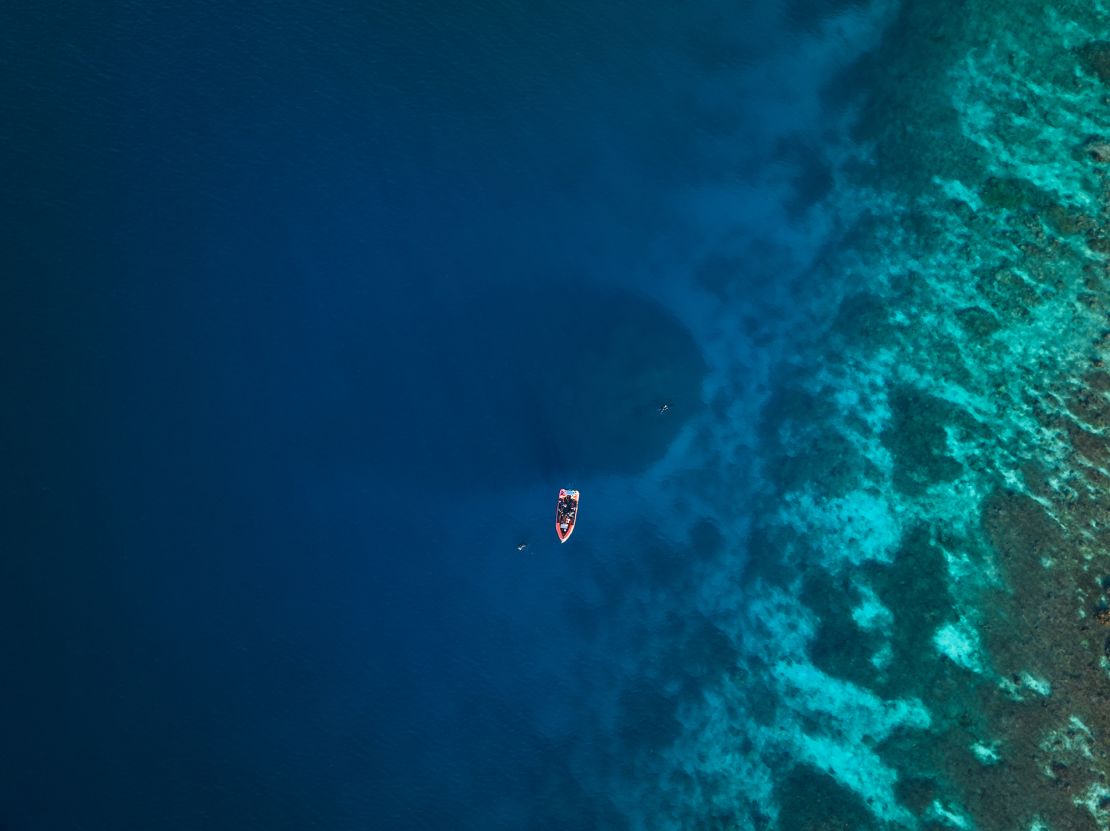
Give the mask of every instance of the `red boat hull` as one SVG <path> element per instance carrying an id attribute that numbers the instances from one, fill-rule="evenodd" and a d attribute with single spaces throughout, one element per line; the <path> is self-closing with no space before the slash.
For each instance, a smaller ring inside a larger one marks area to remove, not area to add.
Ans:
<path id="1" fill-rule="evenodd" d="M 561 543 L 566 542 L 574 531 L 577 516 L 579 500 L 579 491 L 570 489 L 561 489 L 557 503 L 556 516 L 556 533 Z"/>

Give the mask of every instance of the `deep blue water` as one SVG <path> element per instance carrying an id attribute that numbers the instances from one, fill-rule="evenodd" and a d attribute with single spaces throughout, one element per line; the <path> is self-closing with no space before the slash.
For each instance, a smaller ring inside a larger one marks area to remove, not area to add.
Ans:
<path id="1" fill-rule="evenodd" d="M 686 509 L 669 490 L 647 499 L 644 477 L 689 420 L 716 417 L 701 386 L 714 359 L 691 321 L 717 290 L 751 312 L 736 328 L 763 323 L 772 266 L 741 254 L 712 258 L 729 221 L 705 224 L 715 190 L 758 179 L 774 165 L 782 186 L 720 201 L 742 231 L 802 213 L 830 187 L 814 126 L 759 68 L 845 5 L 736 8 L 717 3 L 369 3 L 227 4 L 25 3 L 1 11 L 0 139 L 5 147 L 3 309 L 5 401 L 0 423 L 4 491 L 0 826 L 7 829 L 620 828 L 619 810 L 581 774 L 593 765 L 611 771 L 652 736 L 656 694 L 616 682 L 655 631 L 626 596 L 681 585 L 682 573 L 723 544 L 720 523 L 689 508 L 689 529 L 667 524 Z M 583 490 L 582 527 L 560 548 L 551 529 L 558 487 Z M 817 91 L 824 81 L 798 66 L 793 82 Z M 625 743 L 596 744 L 610 727 Z"/>

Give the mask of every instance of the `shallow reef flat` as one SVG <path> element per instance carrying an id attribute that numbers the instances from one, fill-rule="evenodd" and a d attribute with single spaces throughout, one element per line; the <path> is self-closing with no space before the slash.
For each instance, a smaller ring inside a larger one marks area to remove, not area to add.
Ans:
<path id="1" fill-rule="evenodd" d="M 721 644 L 714 667 L 691 685 L 673 681 L 666 711 L 674 730 L 629 767 L 652 771 L 650 787 L 626 786 L 632 827 L 809 830 L 906 828 L 1029 831 L 1110 830 L 1110 353 L 1110 11 L 1104 3 L 972 2 L 959 7 L 905 3 L 879 45 L 828 87 L 830 96 L 852 97 L 858 76 L 875 78 L 854 103 L 853 153 L 841 157 L 829 208 L 857 218 L 819 268 L 842 291 L 818 322 L 807 318 L 807 346 L 785 358 L 764 409 L 756 467 L 762 480 L 744 542 L 744 567 L 726 578 L 704 576 L 700 604 Z"/>

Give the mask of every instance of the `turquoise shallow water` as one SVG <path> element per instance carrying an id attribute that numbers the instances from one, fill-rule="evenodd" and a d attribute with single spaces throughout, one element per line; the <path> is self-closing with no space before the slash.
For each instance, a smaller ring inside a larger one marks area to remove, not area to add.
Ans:
<path id="1" fill-rule="evenodd" d="M 1106 602 L 1105 378 L 1107 165 L 1107 10 L 1097 5 L 1044 6 L 965 4 L 959 13 L 919 6 L 891 12 L 880 45 L 859 59 L 848 77 L 868 77 L 825 208 L 844 226 L 835 246 L 814 265 L 831 294 L 814 303 L 796 347 L 778 364 L 757 421 L 759 438 L 744 469 L 759 478 L 753 493 L 737 485 L 737 502 L 758 507 L 742 539 L 743 562 L 707 570 L 673 602 L 709 615 L 716 626 L 711 653 L 729 668 L 680 696 L 674 745 L 645 763 L 669 788 L 637 791 L 645 809 L 638 827 L 1104 829 L 1110 819 L 1105 758 L 1106 634 L 1098 617 Z M 680 679 L 661 674 L 660 688 L 682 689 Z M 828 94 L 853 96 L 845 81 Z"/>

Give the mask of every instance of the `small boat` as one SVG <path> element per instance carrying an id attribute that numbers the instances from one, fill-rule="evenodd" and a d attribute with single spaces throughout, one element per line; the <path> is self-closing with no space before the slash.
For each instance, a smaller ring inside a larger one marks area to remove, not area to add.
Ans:
<path id="1" fill-rule="evenodd" d="M 579 490 L 561 489 L 559 493 L 556 516 L 556 531 L 561 543 L 566 542 L 573 532 L 575 525 L 579 503 Z"/>

